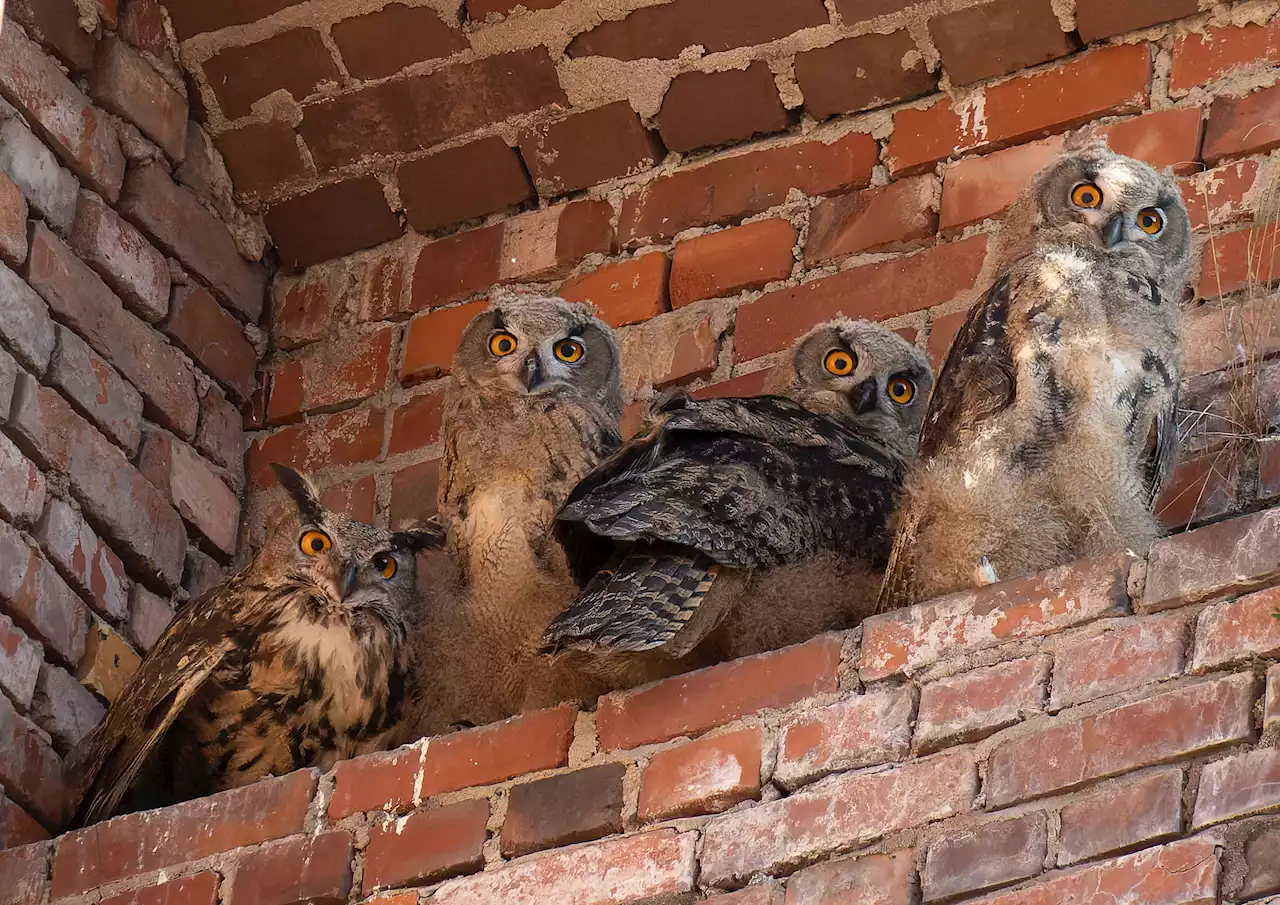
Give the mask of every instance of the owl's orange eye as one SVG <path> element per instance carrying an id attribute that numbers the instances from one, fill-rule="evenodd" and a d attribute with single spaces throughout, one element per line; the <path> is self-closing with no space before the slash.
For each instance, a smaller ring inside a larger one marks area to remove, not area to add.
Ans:
<path id="1" fill-rule="evenodd" d="M 373 562 L 373 566 L 384 579 L 389 580 L 393 578 L 397 572 L 398 566 L 397 562 L 393 557 L 388 554 L 383 553 L 374 557 Z"/>
<path id="2" fill-rule="evenodd" d="M 892 401 L 901 405 L 909 404 L 913 399 L 916 393 L 916 388 L 913 381 L 905 377 L 895 377 L 888 383 L 888 393 Z"/>
<path id="3" fill-rule="evenodd" d="M 575 363 L 581 360 L 585 353 L 585 348 L 581 342 L 573 339 L 563 339 L 555 344 L 554 351 L 556 358 L 567 363 Z"/>
<path id="4" fill-rule="evenodd" d="M 824 367 L 831 374 L 837 376 L 847 376 L 855 370 L 857 361 L 853 353 L 839 349 L 835 349 L 828 352 L 824 359 Z"/>
<path id="5" fill-rule="evenodd" d="M 512 334 L 505 332 L 497 332 L 490 338 L 489 345 L 489 349 L 492 354 L 497 357 L 505 357 L 510 355 L 516 351 L 518 345 L 518 341 Z"/>
<path id="6" fill-rule="evenodd" d="M 1139 212 L 1137 219 L 1138 226 L 1145 233 L 1153 236 L 1158 234 L 1163 230 L 1165 223 L 1164 215 L 1160 209 L 1152 207 L 1144 209 Z"/>
<path id="7" fill-rule="evenodd" d="M 1071 201 L 1075 206 L 1085 209 L 1096 209 L 1101 206 L 1103 198 L 1102 190 L 1095 183 L 1087 182 L 1075 186 L 1071 193 Z"/>
<path id="8" fill-rule="evenodd" d="M 299 544 L 300 550 L 309 556 L 317 556 L 331 549 L 332 542 L 328 535 L 321 531 L 313 529 L 305 532 L 300 539 Z"/>

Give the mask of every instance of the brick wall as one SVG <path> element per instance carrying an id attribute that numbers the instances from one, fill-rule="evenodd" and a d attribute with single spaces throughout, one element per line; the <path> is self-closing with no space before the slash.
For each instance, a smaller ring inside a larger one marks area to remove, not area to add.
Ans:
<path id="1" fill-rule="evenodd" d="M 266 234 L 234 206 L 229 182 L 206 135 L 190 121 L 186 89 L 155 7 L 141 0 L 77 3 L 72 0 L 7 0 L 0 50 L 0 848 L 41 840 L 64 825 L 62 758 L 99 719 L 180 602 L 208 585 L 237 552 L 246 442 L 241 409 L 252 393 L 268 274 L 260 262 Z"/>

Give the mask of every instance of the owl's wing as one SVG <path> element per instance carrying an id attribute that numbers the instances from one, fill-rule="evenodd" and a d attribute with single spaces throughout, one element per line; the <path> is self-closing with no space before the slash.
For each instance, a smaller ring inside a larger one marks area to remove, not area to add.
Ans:
<path id="1" fill-rule="evenodd" d="M 1177 382 L 1172 384 L 1170 397 L 1163 408 L 1157 413 L 1152 429 L 1153 436 L 1146 464 L 1145 475 L 1148 504 L 1153 510 L 1158 498 L 1172 476 L 1177 460 L 1179 444 L 1178 425 L 1178 408 L 1180 400 L 1180 388 Z"/>
<path id="2" fill-rule="evenodd" d="M 238 576 L 181 608 L 108 711 L 103 721 L 84 739 L 68 761 L 65 771 L 72 789 L 81 792 L 72 828 L 87 826 L 111 816 L 182 709 L 232 648 L 236 625 L 234 615 L 242 579 Z"/>

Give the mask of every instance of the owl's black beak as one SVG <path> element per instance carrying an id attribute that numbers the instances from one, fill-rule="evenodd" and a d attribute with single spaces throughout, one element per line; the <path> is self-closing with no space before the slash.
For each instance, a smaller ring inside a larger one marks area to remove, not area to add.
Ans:
<path id="1" fill-rule="evenodd" d="M 1111 249 L 1121 242 L 1124 237 L 1125 227 L 1125 220 L 1123 214 L 1117 213 L 1110 218 L 1104 225 L 1101 232 L 1105 248 Z"/>
<path id="2" fill-rule="evenodd" d="M 545 381 L 545 374 L 537 354 L 529 356 L 526 360 L 524 365 L 525 377 L 526 390 L 533 391 Z"/>
<path id="3" fill-rule="evenodd" d="M 872 411 L 876 408 L 878 392 L 878 388 L 875 378 L 868 378 L 854 388 L 850 394 L 851 402 L 856 415 L 863 415 Z"/>
<path id="4" fill-rule="evenodd" d="M 348 598 L 355 587 L 358 575 L 358 566 L 354 563 L 349 563 L 346 567 L 342 574 L 339 586 L 339 596 L 342 601 Z"/>

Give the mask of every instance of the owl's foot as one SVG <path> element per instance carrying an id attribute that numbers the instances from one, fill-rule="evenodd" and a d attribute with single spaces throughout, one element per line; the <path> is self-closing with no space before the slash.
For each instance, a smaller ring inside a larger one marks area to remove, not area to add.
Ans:
<path id="1" fill-rule="evenodd" d="M 984 555 L 980 557 L 978 566 L 974 569 L 974 579 L 977 587 L 984 587 L 998 583 L 1000 580 L 993 566 L 987 557 Z"/>

